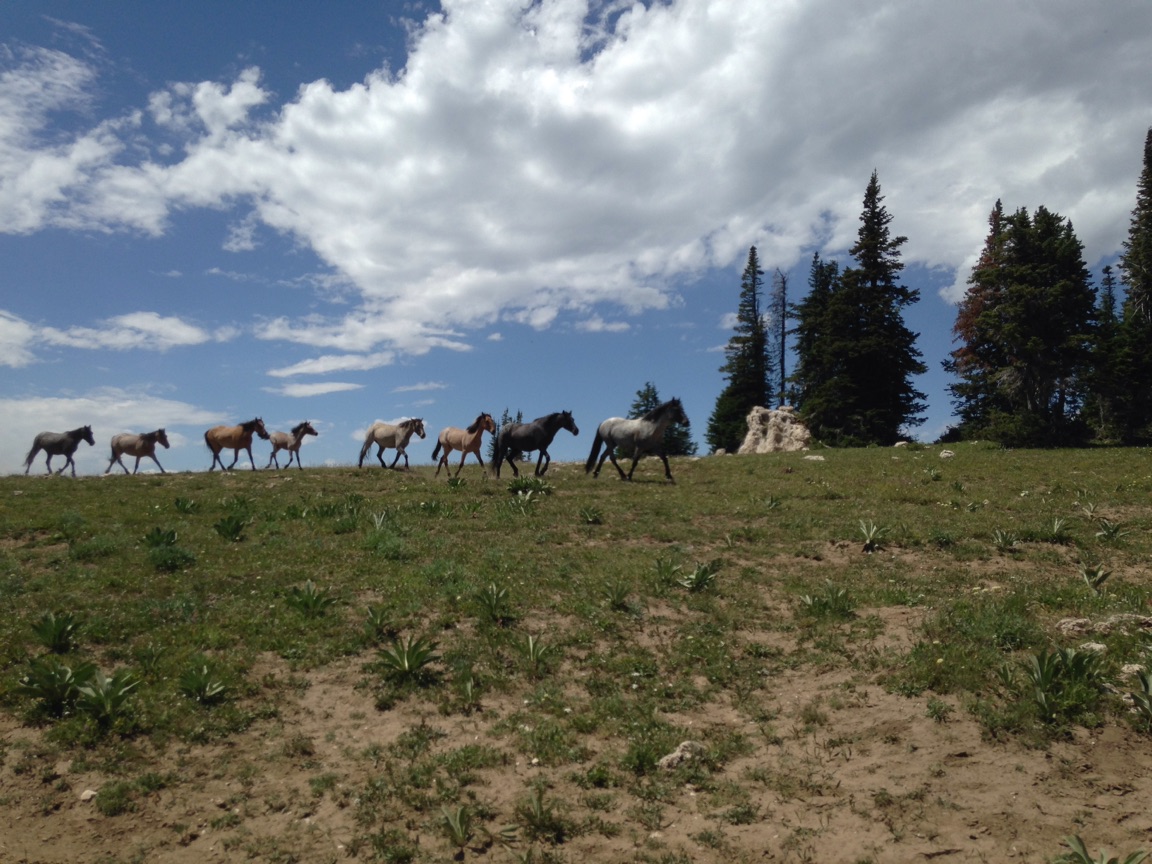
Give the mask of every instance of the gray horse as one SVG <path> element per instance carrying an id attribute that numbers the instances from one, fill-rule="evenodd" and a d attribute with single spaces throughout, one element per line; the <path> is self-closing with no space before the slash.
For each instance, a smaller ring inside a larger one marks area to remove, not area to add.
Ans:
<path id="1" fill-rule="evenodd" d="M 660 405 L 639 418 L 627 419 L 616 417 L 606 419 L 599 426 L 586 466 L 586 473 L 591 472 L 597 478 L 605 460 L 609 458 L 617 469 L 622 480 L 631 480 L 637 464 L 643 454 L 657 455 L 663 462 L 666 479 L 673 481 L 664 445 L 664 432 L 671 423 L 688 424 L 688 420 L 679 399 L 673 399 Z M 616 459 L 615 448 L 632 456 L 632 463 L 629 471 L 626 475 Z M 607 447 L 604 453 L 600 455 L 601 446 Z"/>
<path id="2" fill-rule="evenodd" d="M 426 437 L 425 429 L 422 418 L 410 418 L 395 425 L 377 421 L 367 431 L 357 467 L 361 467 L 374 442 L 378 448 L 376 455 L 382 467 L 386 467 L 383 456 L 384 449 L 395 448 L 398 453 L 389 468 L 394 468 L 402 455 L 405 460 L 405 467 L 409 469 L 409 461 L 406 448 L 412 435 L 416 434 L 422 439 Z"/>
<path id="3" fill-rule="evenodd" d="M 73 478 L 75 475 L 75 464 L 72 456 L 81 441 L 86 441 L 90 445 L 94 445 L 94 439 L 91 426 L 85 426 L 64 433 L 50 432 L 42 432 L 35 437 L 34 443 L 25 460 L 26 470 L 24 474 L 28 474 L 32 463 L 36 455 L 42 450 L 47 454 L 47 473 L 52 474 L 51 463 L 52 456 L 63 454 L 66 458 L 66 462 L 57 473 L 62 474 L 63 470 L 71 465 Z"/>

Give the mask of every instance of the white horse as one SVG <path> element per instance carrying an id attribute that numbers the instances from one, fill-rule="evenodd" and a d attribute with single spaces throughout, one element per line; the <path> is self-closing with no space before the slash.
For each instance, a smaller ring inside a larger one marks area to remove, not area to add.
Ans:
<path id="1" fill-rule="evenodd" d="M 688 424 L 688 420 L 679 399 L 674 398 L 650 411 L 641 418 L 629 419 L 615 417 L 607 419 L 600 424 L 586 466 L 586 473 L 591 472 L 597 478 L 605 460 L 609 458 L 619 472 L 621 479 L 630 481 L 637 464 L 643 454 L 657 455 L 663 462 L 666 479 L 673 481 L 663 441 L 665 430 L 673 423 Z M 618 446 L 625 453 L 631 453 L 633 462 L 629 471 L 626 475 L 616 459 L 615 450 Z M 607 448 L 600 456 L 601 445 Z"/>
<path id="2" fill-rule="evenodd" d="M 289 458 L 286 467 L 290 467 L 294 456 L 297 462 L 298 468 L 302 470 L 302 466 L 300 462 L 299 451 L 303 440 L 306 435 L 318 436 L 318 432 L 312 427 L 309 421 L 304 421 L 296 426 L 288 433 L 277 431 L 270 433 L 270 441 L 273 447 L 269 462 L 266 468 L 275 463 L 277 468 L 280 468 L 277 457 L 278 451 L 285 450 L 289 452 Z"/>
<path id="3" fill-rule="evenodd" d="M 365 458 L 374 442 L 378 447 L 377 456 L 382 467 L 395 468 L 402 454 L 405 460 L 405 467 L 409 469 L 409 460 L 405 449 L 411 437 L 415 433 L 422 439 L 426 437 L 422 418 L 410 418 L 396 425 L 379 422 L 374 423 L 367 431 L 359 459 L 358 467 L 362 467 Z M 391 466 L 386 466 L 383 457 L 384 449 L 395 448 L 398 452 Z"/>
<path id="4" fill-rule="evenodd" d="M 126 473 L 129 473 L 121 458 L 125 453 L 136 458 L 135 465 L 132 474 L 137 473 L 141 459 L 148 456 L 155 462 L 161 473 L 166 473 L 155 455 L 156 443 L 161 444 L 165 449 L 169 449 L 169 442 L 165 430 L 162 428 L 149 433 L 139 434 L 128 433 L 115 435 L 111 440 L 111 458 L 105 474 L 109 473 L 113 465 L 119 463 Z"/>

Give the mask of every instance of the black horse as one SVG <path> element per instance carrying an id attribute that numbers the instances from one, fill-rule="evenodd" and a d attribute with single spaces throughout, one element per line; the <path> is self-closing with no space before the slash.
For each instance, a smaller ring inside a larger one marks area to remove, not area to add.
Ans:
<path id="1" fill-rule="evenodd" d="M 560 429 L 566 429 L 575 436 L 580 434 L 570 411 L 562 411 L 538 418 L 528 423 L 507 423 L 501 428 L 497 437 L 495 453 L 496 477 L 500 476 L 501 464 L 506 458 L 516 477 L 520 475 L 513 458 L 514 453 L 540 450 L 534 474 L 539 477 L 544 475 L 551 460 L 547 449 Z"/>
<path id="2" fill-rule="evenodd" d="M 47 454 L 47 473 L 52 473 L 51 460 L 54 455 L 63 455 L 67 458 L 65 464 L 59 469 L 58 474 L 62 473 L 64 469 L 71 465 L 73 478 L 75 475 L 75 464 L 73 458 L 73 454 L 77 449 L 81 441 L 86 441 L 90 445 L 94 445 L 94 439 L 91 426 L 85 426 L 64 433 L 50 432 L 42 432 L 35 437 L 34 443 L 25 460 L 27 476 L 35 456 L 42 450 Z"/>

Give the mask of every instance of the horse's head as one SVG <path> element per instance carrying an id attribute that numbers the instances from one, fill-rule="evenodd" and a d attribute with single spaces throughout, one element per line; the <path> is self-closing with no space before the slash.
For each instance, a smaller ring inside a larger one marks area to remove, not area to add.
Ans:
<path id="1" fill-rule="evenodd" d="M 674 397 L 669 403 L 673 423 L 683 425 L 689 425 L 690 422 L 679 399 Z"/>
<path id="2" fill-rule="evenodd" d="M 571 411 L 562 411 L 560 414 L 560 427 L 568 431 L 575 436 L 578 436 L 579 432 L 572 415 Z"/>
<path id="3" fill-rule="evenodd" d="M 264 423 L 261 418 L 257 417 L 249 423 L 243 424 L 245 428 L 255 432 L 262 440 L 267 440 L 270 438 L 270 434 L 266 429 Z"/>
<path id="4" fill-rule="evenodd" d="M 424 424 L 422 418 L 415 418 L 406 422 L 412 427 L 414 432 L 422 439 L 426 437 Z"/>
<path id="5" fill-rule="evenodd" d="M 89 445 L 94 446 L 95 443 L 91 425 L 86 425 L 79 430 L 80 438 L 88 443 Z"/>
<path id="6" fill-rule="evenodd" d="M 490 414 L 485 413 L 481 415 L 479 422 L 483 429 L 494 435 L 496 431 L 496 427 L 494 419 Z"/>
<path id="7" fill-rule="evenodd" d="M 152 433 L 155 437 L 155 441 L 161 444 L 165 449 L 169 449 L 170 445 L 164 428 L 161 428 Z"/>
<path id="8" fill-rule="evenodd" d="M 304 421 L 291 430 L 292 435 L 295 436 L 302 437 L 308 435 L 318 436 L 318 432 L 314 428 L 309 421 Z"/>

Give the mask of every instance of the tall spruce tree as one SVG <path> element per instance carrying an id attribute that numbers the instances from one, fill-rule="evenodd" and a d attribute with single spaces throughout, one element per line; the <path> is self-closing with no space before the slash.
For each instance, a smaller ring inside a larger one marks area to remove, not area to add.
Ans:
<path id="1" fill-rule="evenodd" d="M 884 206 L 876 171 L 872 172 L 865 194 L 856 243 L 850 251 L 857 266 L 845 268 L 825 296 L 799 307 L 800 324 L 797 343 L 802 416 L 816 438 L 835 444 L 895 444 L 903 428 L 920 424 L 924 418 L 915 416 L 926 407 L 923 394 L 914 387 L 912 377 L 926 371 L 916 344 L 917 335 L 904 326 L 902 310 L 919 299 L 919 292 L 900 284 L 897 277 L 903 268 L 899 250 L 908 238 L 890 235 L 892 217 Z M 828 274 L 815 274 L 815 280 L 823 285 Z M 814 313 L 819 320 L 805 320 Z"/>
<path id="2" fill-rule="evenodd" d="M 1152 129 L 1148 129 L 1145 139 L 1142 170 L 1138 181 L 1136 203 L 1131 215 L 1128 237 L 1124 242 L 1120 265 L 1126 296 L 1122 309 L 1119 337 L 1119 356 L 1116 370 L 1117 386 L 1122 395 L 1117 405 L 1117 422 L 1122 440 L 1131 443 L 1152 440 Z"/>
<path id="3" fill-rule="evenodd" d="M 796 393 L 796 403 L 810 422 L 823 425 L 820 394 L 824 393 L 832 384 L 840 367 L 835 353 L 825 350 L 829 345 L 823 337 L 829 331 L 827 317 L 833 293 L 839 289 L 839 264 L 834 261 L 823 261 L 818 253 L 814 253 L 809 273 L 808 292 L 803 300 L 791 309 L 790 315 L 797 323 L 792 332 L 795 338 L 796 368 L 791 379 Z"/>
<path id="4" fill-rule="evenodd" d="M 1126 392 L 1118 372 L 1122 363 L 1122 353 L 1116 282 L 1111 265 L 1103 267 L 1098 301 L 1096 330 L 1087 382 L 1087 393 L 1085 405 L 1086 420 L 1093 428 L 1098 439 L 1105 441 L 1115 441 L 1121 439 L 1121 432 L 1117 419 L 1120 407 L 1125 402 Z"/>
<path id="5" fill-rule="evenodd" d="M 962 343 L 952 354 L 951 369 L 962 378 L 952 389 L 962 421 L 960 432 L 965 437 L 986 436 L 1013 446 L 1048 446 L 1083 442 L 1087 429 L 1081 410 L 1089 378 L 1096 315 L 1095 293 L 1082 257 L 1082 247 L 1069 221 L 1041 206 L 1031 215 L 1023 208 L 1005 217 L 998 201 L 991 220 L 992 228 L 983 253 L 970 278 L 968 292 L 960 308 L 954 332 Z"/>
<path id="6" fill-rule="evenodd" d="M 664 435 L 664 445 L 667 456 L 689 456 L 697 454 L 697 444 L 692 438 L 690 422 L 686 424 L 674 423 L 668 426 Z M 628 414 L 628 418 L 640 418 L 663 403 L 653 382 L 646 382 L 644 386 L 638 391 Z"/>
<path id="7" fill-rule="evenodd" d="M 760 267 L 756 247 L 751 246 L 741 282 L 741 290 L 734 332 L 725 349 L 726 361 L 720 371 L 726 374 L 728 383 L 718 397 L 704 437 L 712 450 L 735 451 L 743 441 L 747 431 L 746 417 L 753 407 L 769 405 L 769 379 L 772 366 L 768 351 L 767 327 L 763 310 L 763 272 Z"/>

